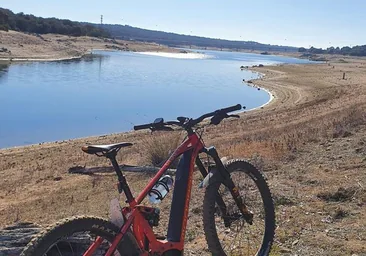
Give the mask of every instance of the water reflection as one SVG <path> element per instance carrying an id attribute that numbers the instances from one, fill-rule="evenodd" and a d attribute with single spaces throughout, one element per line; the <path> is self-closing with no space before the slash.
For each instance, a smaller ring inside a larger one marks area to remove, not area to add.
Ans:
<path id="1" fill-rule="evenodd" d="M 93 54 L 88 54 L 83 56 L 82 60 L 84 60 L 86 62 L 90 62 L 94 60 L 96 60 L 103 61 L 101 60 L 111 57 L 109 56 L 108 56 L 100 54 L 92 53 Z"/>
<path id="2" fill-rule="evenodd" d="M 0 63 L 0 81 L 7 75 L 9 68 L 9 64 L 4 64 Z"/>

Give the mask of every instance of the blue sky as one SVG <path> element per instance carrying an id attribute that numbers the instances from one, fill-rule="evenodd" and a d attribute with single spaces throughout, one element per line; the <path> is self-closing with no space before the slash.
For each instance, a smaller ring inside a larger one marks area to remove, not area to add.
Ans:
<path id="1" fill-rule="evenodd" d="M 157 30 L 217 38 L 240 40 L 282 45 L 324 47 L 366 44 L 366 1 L 360 0 L 272 0 L 239 1 L 235 0 L 195 0 L 176 1 L 172 0 L 143 0 L 135 1 L 99 0 L 64 0 L 60 1 L 40 0 L 0 0 L 1 7 L 10 9 L 15 12 L 31 13 L 37 16 L 64 18 L 79 21 L 100 22 L 100 14 L 104 15 L 104 23 L 128 25 Z"/>

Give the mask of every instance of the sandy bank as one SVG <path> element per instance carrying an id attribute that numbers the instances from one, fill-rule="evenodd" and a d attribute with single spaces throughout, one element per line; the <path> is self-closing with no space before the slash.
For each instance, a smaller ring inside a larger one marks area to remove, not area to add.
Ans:
<path id="1" fill-rule="evenodd" d="M 0 53 L 0 61 L 47 61 L 62 60 L 75 58 L 79 58 L 94 49 L 106 50 L 129 51 L 143 52 L 148 51 L 176 53 L 180 51 L 175 49 L 153 43 L 145 43 L 130 41 L 97 38 L 91 37 L 76 37 L 54 34 L 39 35 L 12 31 L 7 32 L 3 31 L 0 31 L 0 49 L 3 49 Z"/>

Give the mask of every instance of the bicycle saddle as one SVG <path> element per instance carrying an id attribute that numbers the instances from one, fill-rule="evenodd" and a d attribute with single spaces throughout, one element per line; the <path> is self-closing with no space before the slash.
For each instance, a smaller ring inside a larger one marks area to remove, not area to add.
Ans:
<path id="1" fill-rule="evenodd" d="M 122 143 L 118 143 L 106 145 L 93 145 L 83 146 L 82 149 L 85 153 L 91 154 L 102 153 L 106 153 L 112 150 L 120 150 L 120 148 L 134 145 L 132 143 L 124 142 L 120 142 Z"/>

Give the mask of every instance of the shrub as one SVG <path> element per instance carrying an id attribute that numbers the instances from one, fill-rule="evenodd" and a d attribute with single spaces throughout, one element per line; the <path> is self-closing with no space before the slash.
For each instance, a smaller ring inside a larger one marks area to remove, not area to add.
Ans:
<path id="1" fill-rule="evenodd" d="M 157 166 L 162 166 L 179 144 L 181 140 L 181 134 L 174 132 L 168 133 L 164 132 L 159 134 L 157 133 L 153 134 L 152 136 L 147 139 L 143 141 L 144 152 L 145 158 L 145 162 L 150 165 Z M 175 168 L 177 164 L 177 161 L 171 165 L 171 168 Z"/>

